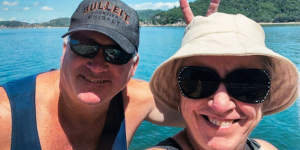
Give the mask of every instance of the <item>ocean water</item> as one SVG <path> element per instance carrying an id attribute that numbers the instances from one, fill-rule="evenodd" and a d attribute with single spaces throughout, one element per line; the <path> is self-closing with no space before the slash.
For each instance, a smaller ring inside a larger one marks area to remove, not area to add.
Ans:
<path id="1" fill-rule="evenodd" d="M 68 28 L 44 28 L 40 29 L 0 29 L 0 84 L 36 73 L 59 68 L 60 64 L 60 58 L 62 54 L 62 39 L 59 37 L 66 32 Z M 184 31 L 184 27 L 142 27 L 141 32 L 140 45 L 139 49 L 140 61 L 135 77 L 133 77 L 149 81 L 150 77 L 157 66 L 173 54 L 179 48 Z M 295 104 L 288 109 L 280 113 L 273 115 L 264 117 L 256 129 L 252 132 L 251 137 L 260 138 L 270 142 L 281 150 L 295 150 L 300 149 L 300 103 L 298 98 Z M 266 37 L 267 46 L 277 52 L 287 57 L 294 62 L 299 70 L 300 68 L 300 26 L 265 26 Z M 163 127 L 157 126 L 145 121 L 138 129 L 130 146 L 130 150 L 138 150 L 143 149 L 155 144 L 161 140 L 173 135 L 178 132 L 181 128 Z"/>

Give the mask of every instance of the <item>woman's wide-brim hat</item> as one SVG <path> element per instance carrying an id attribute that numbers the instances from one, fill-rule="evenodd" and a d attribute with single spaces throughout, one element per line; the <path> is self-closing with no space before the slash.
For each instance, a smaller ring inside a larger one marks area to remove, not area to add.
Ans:
<path id="1" fill-rule="evenodd" d="M 180 97 L 180 91 L 177 82 L 177 75 L 178 71 L 182 66 L 182 60 L 188 61 L 188 57 L 199 56 L 263 56 L 268 57 L 271 62 L 271 86 L 269 99 L 263 103 L 262 111 L 263 115 L 267 115 L 282 111 L 292 105 L 295 101 L 298 95 L 298 87 L 299 81 L 298 72 L 296 66 L 288 59 L 266 47 L 265 42 L 265 35 L 261 26 L 254 21 L 240 14 L 235 15 L 222 13 L 214 13 L 208 17 L 196 16 L 186 28 L 185 34 L 182 43 L 181 48 L 172 56 L 158 67 L 155 71 L 150 82 L 150 87 L 155 99 L 156 105 L 164 117 L 171 116 L 176 121 L 182 122 L 182 118 L 178 108 Z"/>

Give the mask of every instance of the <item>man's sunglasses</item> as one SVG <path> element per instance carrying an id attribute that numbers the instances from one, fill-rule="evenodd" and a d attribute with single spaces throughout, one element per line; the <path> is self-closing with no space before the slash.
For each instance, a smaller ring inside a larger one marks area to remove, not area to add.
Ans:
<path id="1" fill-rule="evenodd" d="M 98 53 L 100 48 L 101 50 L 102 48 L 104 58 L 106 62 L 113 64 L 120 65 L 128 63 L 129 61 L 135 54 L 130 54 L 124 51 L 120 46 L 114 45 L 104 46 L 106 45 L 101 45 L 92 40 L 80 40 L 74 39 L 71 37 L 69 37 L 69 41 L 70 49 L 75 53 L 80 56 L 87 58 L 94 58 Z"/>
<path id="2" fill-rule="evenodd" d="M 197 99 L 204 98 L 208 97 L 214 94 L 217 90 L 221 82 L 224 84 L 230 96 L 240 101 L 253 104 L 260 103 L 264 102 L 270 90 L 270 78 L 269 74 L 267 70 L 259 69 L 237 69 L 227 74 L 225 78 L 221 78 L 217 72 L 213 68 L 194 66 L 186 66 L 181 69 L 177 76 L 179 87 L 183 96 L 193 99 Z"/>

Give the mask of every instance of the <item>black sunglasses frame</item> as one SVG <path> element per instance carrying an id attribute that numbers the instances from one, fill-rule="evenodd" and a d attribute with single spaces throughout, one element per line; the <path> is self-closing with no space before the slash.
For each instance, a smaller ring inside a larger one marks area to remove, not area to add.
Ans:
<path id="1" fill-rule="evenodd" d="M 106 62 L 117 65 L 121 65 L 125 64 L 129 62 L 131 58 L 136 55 L 136 53 L 130 54 L 128 53 L 119 46 L 117 45 L 107 45 L 109 46 L 102 45 L 94 41 L 90 42 L 87 44 L 82 44 L 80 40 L 74 39 L 73 40 L 71 36 L 69 36 L 68 43 L 69 46 L 72 51 L 79 56 L 86 58 L 92 59 L 93 58 L 97 55 L 101 48 L 102 52 L 103 50 L 103 55 Z"/>
<path id="2" fill-rule="evenodd" d="M 264 102 L 269 94 L 271 85 L 271 80 L 270 75 L 268 71 L 264 69 L 240 68 L 234 70 L 227 74 L 225 78 L 221 78 L 217 72 L 213 69 L 208 67 L 194 66 L 186 66 L 181 68 L 177 75 L 177 80 L 180 91 L 183 96 L 191 99 L 198 100 L 196 99 L 206 98 L 214 94 L 218 90 L 220 83 L 224 83 L 229 95 L 234 98 L 240 101 L 247 103 L 255 104 Z M 192 71 L 199 73 L 202 73 L 202 78 L 206 78 L 210 81 L 201 81 L 200 80 L 199 76 L 197 81 L 201 82 L 201 85 L 196 85 L 199 90 L 200 87 L 200 91 L 196 91 L 198 95 L 193 95 L 187 92 L 187 89 L 184 84 L 189 84 L 183 80 L 189 80 L 184 73 L 192 73 Z M 259 96 L 249 92 L 258 92 L 258 90 L 262 90 Z M 246 76 L 251 78 L 245 82 L 245 78 L 240 78 L 242 76 Z M 256 84 L 257 81 L 262 83 Z M 240 81 L 237 79 L 241 79 Z M 256 83 L 249 83 L 254 82 Z"/>

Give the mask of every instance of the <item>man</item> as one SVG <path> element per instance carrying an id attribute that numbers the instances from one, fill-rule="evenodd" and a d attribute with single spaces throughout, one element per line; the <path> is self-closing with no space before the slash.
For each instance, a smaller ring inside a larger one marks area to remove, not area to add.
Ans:
<path id="1" fill-rule="evenodd" d="M 131 99 L 132 95 L 127 90 L 126 85 L 135 72 L 139 59 L 138 53 L 139 37 L 139 26 L 138 17 L 135 11 L 119 0 L 106 0 L 100 1 L 84 0 L 79 6 L 71 18 L 71 24 L 69 30 L 63 37 L 66 39 L 63 48 L 64 52 L 60 70 L 40 74 L 36 77 L 30 77 L 17 82 L 9 83 L 0 88 L 0 146 L 2 150 L 15 149 L 41 149 L 45 150 L 88 149 L 125 149 L 137 127 L 144 120 L 154 103 L 143 98 L 138 103 Z M 134 80 L 129 84 L 133 86 L 139 86 L 139 89 L 147 88 L 147 84 Z M 124 113 L 126 117 L 133 114 L 133 110 L 135 111 L 133 119 L 126 119 L 127 139 L 125 132 L 125 122 Z M 34 95 L 30 98 L 26 95 Z M 24 111 L 21 105 L 25 106 Z"/>
<path id="2" fill-rule="evenodd" d="M 137 14 L 134 10 L 119 0 L 83 0 L 73 15 L 69 30 L 64 36 L 63 55 L 60 70 L 43 73 L 36 76 L 31 76 L 21 80 L 5 84 L 3 88 L 0 86 L 0 146 L 2 150 L 35 150 L 39 149 L 48 150 L 67 150 L 122 149 L 126 149 L 130 142 L 135 131 L 142 121 L 146 119 L 155 123 L 172 125 L 176 124 L 177 118 L 165 117 L 156 108 L 152 95 L 146 82 L 129 79 L 134 75 L 139 59 L 138 51 L 139 37 L 139 26 Z"/>

